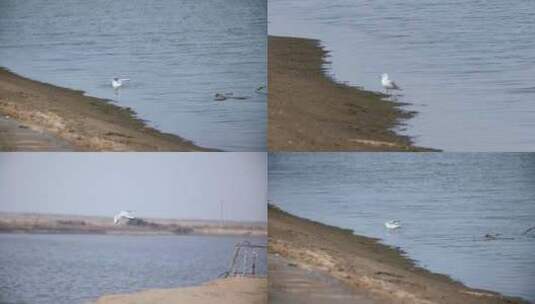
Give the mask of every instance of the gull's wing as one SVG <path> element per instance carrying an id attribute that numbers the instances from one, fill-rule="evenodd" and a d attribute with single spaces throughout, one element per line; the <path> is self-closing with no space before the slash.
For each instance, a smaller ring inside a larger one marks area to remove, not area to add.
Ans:
<path id="1" fill-rule="evenodd" d="M 135 218 L 130 212 L 126 211 L 121 211 L 118 216 L 121 217 L 130 218 L 128 219 L 133 219 Z"/>

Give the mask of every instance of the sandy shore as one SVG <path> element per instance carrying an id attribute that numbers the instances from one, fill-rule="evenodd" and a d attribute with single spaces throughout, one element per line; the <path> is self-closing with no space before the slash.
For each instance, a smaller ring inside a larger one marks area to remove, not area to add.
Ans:
<path id="1" fill-rule="evenodd" d="M 268 291 L 270 304 L 282 304 L 286 303 L 299 304 L 322 304 L 326 303 L 335 304 L 342 304 L 351 303 L 368 304 L 377 303 L 367 295 L 357 293 L 344 283 L 324 272 L 314 268 L 298 266 L 296 262 L 287 258 L 273 254 L 268 255 L 269 275 L 269 286 Z"/>
<path id="2" fill-rule="evenodd" d="M 50 234 L 54 233 L 71 234 L 114 234 L 137 235 L 226 235 L 253 236 L 265 236 L 267 233 L 266 224 L 259 222 L 233 222 L 229 221 L 222 223 L 218 221 L 198 220 L 165 219 L 157 218 L 143 218 L 143 225 L 138 225 L 114 224 L 112 217 L 72 215 L 26 213 L 0 213 L 0 233 L 37 233 Z"/>
<path id="3" fill-rule="evenodd" d="M 398 135 L 392 129 L 415 114 L 399 109 L 400 104 L 384 100 L 386 96 L 379 93 L 369 92 L 334 82 L 325 75 L 323 67 L 328 54 L 319 45 L 319 41 L 307 39 L 269 36 L 268 71 L 269 94 L 268 113 L 269 117 L 268 132 L 268 146 L 270 151 L 415 151 L 430 150 L 413 146 L 410 137 Z"/>
<path id="4" fill-rule="evenodd" d="M 209 151 L 175 135 L 163 133 L 146 125 L 144 121 L 136 117 L 135 113 L 130 108 L 123 108 L 101 99 L 85 96 L 83 92 L 59 87 L 25 78 L 0 68 L 0 115 L 28 129 L 26 133 L 18 132 L 4 123 L 0 123 L 0 150 L 16 151 L 25 150 L 35 150 L 40 147 L 44 150 L 55 150 L 57 144 L 61 141 L 64 150 L 93 151 Z M 34 143 L 27 145 L 28 139 Z"/>
<path id="5" fill-rule="evenodd" d="M 172 304 L 180 303 L 197 304 L 211 304 L 215 303 L 226 304 L 262 304 L 267 303 L 267 280 L 264 278 L 227 278 L 213 281 L 200 286 L 170 289 L 153 289 L 131 294 L 121 295 L 112 295 L 104 296 L 97 300 L 96 304 Z"/>
<path id="6" fill-rule="evenodd" d="M 69 143 L 54 136 L 48 133 L 36 131 L 23 124 L 18 123 L 16 120 L 0 116 L 0 151 L 72 151 L 73 147 Z"/>
<path id="7" fill-rule="evenodd" d="M 375 239 L 355 235 L 350 231 L 296 217 L 270 206 L 268 229 L 270 256 L 279 256 L 289 261 L 295 267 L 322 272 L 343 283 L 357 296 L 362 298 L 363 303 L 420 303 L 424 304 L 439 303 L 528 303 L 521 299 L 506 297 L 494 292 L 469 288 L 459 282 L 454 281 L 447 276 L 430 272 L 417 266 L 397 249 L 381 244 Z M 279 292 L 279 303 L 294 303 L 295 301 L 283 301 L 287 298 L 297 295 L 270 281 L 270 287 Z M 337 303 L 354 303 L 350 301 Z"/>

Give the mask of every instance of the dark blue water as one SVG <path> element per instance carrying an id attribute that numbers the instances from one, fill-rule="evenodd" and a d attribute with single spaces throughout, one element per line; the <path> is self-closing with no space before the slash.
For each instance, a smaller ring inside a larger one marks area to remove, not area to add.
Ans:
<path id="1" fill-rule="evenodd" d="M 253 243 L 266 244 L 266 237 L 249 237 L 169 236 L 117 236 L 95 235 L 46 235 L 0 234 L 0 303 L 86 303 L 106 294 L 127 293 L 149 288 L 170 288 L 193 285 L 215 279 L 228 268 L 235 244 L 246 239 Z M 266 276 L 266 251 L 258 250 L 258 272 Z"/>
<path id="2" fill-rule="evenodd" d="M 493 290 L 509 295 L 520 296 L 535 302 L 535 234 L 523 235 L 524 230 L 535 225 L 535 154 L 449 153 L 445 154 L 347 153 L 331 154 L 319 153 L 269 154 L 269 197 L 284 209 L 294 214 L 336 226 L 353 229 L 356 234 L 379 238 L 386 244 L 400 247 L 421 265 L 435 272 L 447 274 L 471 287 Z M 390 233 L 384 226 L 385 222 L 394 219 L 402 220 L 402 229 Z M 500 233 L 498 240 L 485 240 L 486 233 Z"/>
<path id="3" fill-rule="evenodd" d="M 269 34 L 319 39 L 330 52 L 328 69 L 336 80 L 376 91 L 382 90 L 380 83 L 380 73 L 387 72 L 404 89 L 399 101 L 413 103 L 408 109 L 421 113 L 398 131 L 414 137 L 417 144 L 451 151 L 535 151 L 535 2 L 528 0 L 509 1 L 445 0 L 394 0 L 380 1 L 346 0 L 331 1 L 269 0 Z"/>
<path id="4" fill-rule="evenodd" d="M 1 0 L 0 5 L 0 65 L 26 77 L 57 85 L 86 91 L 88 95 L 115 100 L 119 105 L 133 108 L 140 117 L 161 130 L 177 134 L 203 146 L 235 151 L 266 151 L 266 96 L 255 92 L 256 87 L 266 84 L 266 2 L 262 0 L 220 0 L 186 1 L 165 0 L 151 1 L 108 0 L 82 1 Z M 232 92 L 237 95 L 250 97 L 244 101 L 230 100 L 222 103 L 212 100 L 215 92 Z M 131 82 L 116 96 L 112 90 L 110 80 L 116 76 L 131 78 Z"/>

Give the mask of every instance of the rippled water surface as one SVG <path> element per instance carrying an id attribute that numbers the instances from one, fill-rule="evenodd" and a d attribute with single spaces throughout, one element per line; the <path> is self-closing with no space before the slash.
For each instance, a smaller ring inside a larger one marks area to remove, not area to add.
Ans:
<path id="1" fill-rule="evenodd" d="M 405 0 L 371 1 L 353 0 L 325 1 L 269 0 L 269 34 L 319 39 L 330 52 L 330 73 L 339 81 L 377 91 L 381 90 L 379 75 L 385 71 L 404 89 L 399 101 L 413 103 L 406 109 L 418 111 L 419 115 L 409 121 L 406 129 L 400 129 L 401 133 L 413 136 L 417 144 L 450 151 L 535 151 L 535 2 L 528 0 L 511 1 Z"/>
<path id="2" fill-rule="evenodd" d="M 336 226 L 352 229 L 358 234 L 380 238 L 384 243 L 400 247 L 419 264 L 435 272 L 444 273 L 472 287 L 494 290 L 509 295 L 520 296 L 535 302 L 535 234 L 522 234 L 530 227 L 535 226 L 535 154 L 467 154 L 459 153 L 437 154 L 347 153 L 333 154 L 298 154 L 271 154 L 269 160 L 269 197 L 284 209 L 294 214 Z M 401 219 L 402 229 L 389 233 L 383 223 L 392 219 Z M 497 240 L 485 240 L 486 233 L 500 234 Z"/>
<path id="3" fill-rule="evenodd" d="M 266 96 L 255 92 L 256 88 L 266 83 L 266 2 L 262 0 L 144 1 L 114 0 L 74 1 L 2 0 L 0 4 L 0 65 L 26 77 L 57 85 L 86 91 L 88 95 L 115 100 L 119 105 L 131 107 L 144 119 L 161 130 L 177 134 L 203 146 L 227 150 L 265 151 L 266 107 Z M 116 96 L 109 81 L 115 76 L 131 78 L 130 83 Z M 212 98 L 216 92 L 230 92 L 249 99 L 217 102 Z"/>
<path id="4" fill-rule="evenodd" d="M 42 235 L 0 234 L 0 303 L 40 303 L 61 304 L 86 303 L 106 294 L 125 293 L 150 288 L 170 288 L 193 285 L 215 279 L 228 268 L 235 244 L 245 239 L 241 237 L 175 236 L 123 236 L 89 235 Z M 258 272 L 266 275 L 266 256 L 265 251 L 258 251 Z M 266 244 L 266 239 L 261 237 L 246 238 L 253 244 Z"/>

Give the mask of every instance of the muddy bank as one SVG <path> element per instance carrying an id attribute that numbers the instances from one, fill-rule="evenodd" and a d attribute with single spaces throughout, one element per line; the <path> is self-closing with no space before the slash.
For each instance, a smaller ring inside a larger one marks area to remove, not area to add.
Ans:
<path id="1" fill-rule="evenodd" d="M 0 151 L 73 151 L 74 147 L 67 142 L 60 139 L 48 133 L 36 131 L 31 129 L 27 126 L 19 123 L 13 119 L 0 116 Z"/>
<path id="2" fill-rule="evenodd" d="M 113 217 L 86 216 L 76 215 L 42 214 L 21 213 L 0 213 L 0 233 L 29 233 L 52 234 L 56 233 L 63 234 L 115 234 L 138 235 L 231 235 L 254 236 L 266 236 L 266 228 L 265 223 L 249 222 L 227 222 L 223 224 L 218 221 L 165 219 L 155 218 L 145 218 L 141 219 L 134 224 L 113 224 Z"/>
<path id="3" fill-rule="evenodd" d="M 444 275 L 432 273 L 417 266 L 399 250 L 379 243 L 377 239 L 354 235 L 351 231 L 326 225 L 297 217 L 271 206 L 268 213 L 268 219 L 269 253 L 278 255 L 295 262 L 296 267 L 321 271 L 344 283 L 357 294 L 364 297 L 372 303 L 528 303 L 518 298 L 506 297 L 492 291 L 472 289 Z"/>
<path id="4" fill-rule="evenodd" d="M 392 129 L 399 126 L 403 121 L 412 117 L 415 113 L 404 111 L 399 108 L 400 104 L 385 100 L 386 96 L 382 94 L 363 90 L 337 83 L 326 75 L 323 68 L 328 53 L 320 47 L 318 41 L 308 39 L 270 36 L 268 51 L 268 72 L 269 94 L 268 113 L 269 117 L 268 132 L 268 146 L 270 151 L 426 151 L 431 150 L 413 146 L 411 138 L 396 134 Z"/>
<path id="5" fill-rule="evenodd" d="M 68 150 L 89 151 L 206 151 L 211 150 L 200 147 L 189 141 L 172 134 L 163 133 L 149 126 L 130 109 L 117 106 L 105 100 L 87 96 L 82 92 L 39 82 L 17 75 L 0 67 L 0 115 L 9 117 L 33 132 L 30 136 L 34 142 L 48 142 L 47 138 L 53 137 L 55 141 L 68 143 Z M 29 150 L 42 146 L 38 144 L 30 147 L 20 143 L 27 134 L 16 132 L 0 124 L 0 150 Z M 55 147 L 42 144 L 43 150 Z"/>
<path id="6" fill-rule="evenodd" d="M 136 293 L 121 295 L 113 295 L 103 296 L 95 302 L 98 304 L 121 304 L 134 303 L 141 304 L 145 303 L 150 304 L 184 303 L 197 304 L 211 304 L 215 303 L 228 304 L 263 304 L 267 303 L 267 280 L 264 278 L 231 278 L 216 280 L 199 286 L 170 289 L 152 289 Z"/>
<path id="7" fill-rule="evenodd" d="M 322 304 L 326 303 L 337 304 L 351 304 L 355 303 L 364 304 L 369 304 L 378 303 L 365 294 L 360 294 L 342 282 L 326 273 L 314 268 L 304 267 L 291 260 L 275 254 L 268 255 L 269 275 L 269 287 L 268 292 L 270 304 L 282 304 L 286 303 L 299 304 Z"/>

